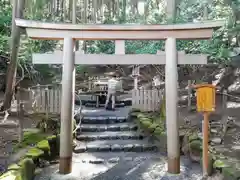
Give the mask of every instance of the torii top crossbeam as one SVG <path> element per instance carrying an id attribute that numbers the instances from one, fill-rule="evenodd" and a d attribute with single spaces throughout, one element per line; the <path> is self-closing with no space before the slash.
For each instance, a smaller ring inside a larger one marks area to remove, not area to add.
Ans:
<path id="1" fill-rule="evenodd" d="M 78 40 L 160 40 L 165 39 L 169 37 L 180 39 L 207 39 L 212 37 L 213 29 L 218 28 L 224 25 L 224 21 L 210 21 L 199 23 L 174 24 L 170 25 L 88 25 L 62 24 L 50 23 L 19 19 L 16 19 L 16 25 L 23 28 L 26 28 L 28 36 L 34 39 L 48 39 L 61 40 L 68 37 Z"/>

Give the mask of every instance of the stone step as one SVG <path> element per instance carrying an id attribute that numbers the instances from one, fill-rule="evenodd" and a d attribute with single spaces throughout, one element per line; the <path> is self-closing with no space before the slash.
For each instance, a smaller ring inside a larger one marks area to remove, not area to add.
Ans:
<path id="1" fill-rule="evenodd" d="M 150 159 L 160 161 L 164 158 L 159 152 L 135 152 L 107 152 L 109 153 L 101 152 L 96 152 L 90 153 L 84 152 L 86 153 L 73 153 L 73 156 L 74 162 L 85 163 L 97 164 L 110 163 L 118 163 L 121 161 L 131 161 L 142 160 Z"/>
<path id="2" fill-rule="evenodd" d="M 124 103 L 125 106 L 131 106 L 132 104 L 132 100 L 130 99 L 125 99 L 127 100 L 116 101 L 116 104 L 120 104 Z M 91 104 L 96 104 L 96 100 L 83 100 L 81 101 L 82 105 Z M 80 105 L 80 101 L 79 100 L 75 100 L 75 104 L 78 105 Z"/>
<path id="3" fill-rule="evenodd" d="M 77 145 L 74 149 L 73 151 L 74 153 L 93 152 L 123 152 L 121 151 L 128 152 L 140 152 L 153 151 L 157 151 L 158 148 L 157 147 L 155 144 L 149 143 L 145 140 L 108 140 L 104 141 L 98 140 L 97 141 L 85 142 L 81 142 L 77 141 Z"/>
<path id="4" fill-rule="evenodd" d="M 122 131 L 116 132 L 106 131 L 104 132 L 87 132 L 80 134 L 82 135 L 77 135 L 76 139 L 80 141 L 86 141 L 103 140 L 119 140 L 117 139 L 124 140 L 130 140 L 128 139 L 136 140 L 145 138 L 139 133 L 135 131 Z"/>
<path id="5" fill-rule="evenodd" d="M 0 124 L 0 128 L 12 129 L 20 127 L 19 126 L 19 124 L 13 121 L 7 121 L 5 122 L 1 122 Z"/>
<path id="6" fill-rule="evenodd" d="M 96 104 L 96 100 L 81 100 L 82 104 L 84 105 L 88 103 L 92 104 Z M 75 104 L 80 104 L 80 102 L 77 98 L 75 101 Z M 116 101 L 116 104 L 124 103 L 124 101 Z"/>
<path id="7" fill-rule="evenodd" d="M 88 107 L 96 107 L 96 103 L 86 103 L 85 106 Z M 117 108 L 123 107 L 126 105 L 123 103 L 118 103 L 120 104 L 115 104 L 116 109 Z M 99 107 L 105 107 L 105 104 L 99 104 Z"/>
<path id="8" fill-rule="evenodd" d="M 136 124 L 132 123 L 119 123 L 117 124 L 103 124 L 105 125 L 101 124 L 81 124 L 80 129 L 77 130 L 77 132 L 81 131 L 82 132 L 96 132 L 113 131 L 135 131 L 139 128 L 138 127 Z"/>
<path id="9" fill-rule="evenodd" d="M 108 116 L 100 116 L 96 117 L 86 116 L 82 118 L 82 124 L 109 124 L 120 123 L 127 122 L 128 118 L 129 117 L 124 117 Z"/>

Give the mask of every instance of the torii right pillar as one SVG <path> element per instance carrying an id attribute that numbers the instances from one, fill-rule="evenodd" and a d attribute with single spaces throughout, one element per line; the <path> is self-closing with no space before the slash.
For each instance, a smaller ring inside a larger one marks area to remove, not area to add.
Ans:
<path id="1" fill-rule="evenodd" d="M 179 136 L 178 115 L 177 105 L 178 103 L 178 93 L 177 89 L 178 79 L 177 60 L 176 39 L 174 38 L 168 38 L 166 41 L 165 52 L 166 50 L 166 55 L 165 76 L 165 80 L 166 112 L 166 117 L 167 137 L 167 141 L 168 163 L 168 172 L 171 173 L 176 174 L 180 173 L 180 157 Z"/>
<path id="2" fill-rule="evenodd" d="M 178 101 L 178 90 L 177 86 L 178 84 L 177 55 L 176 42 L 176 38 L 170 37 L 169 36 L 166 40 L 165 45 L 166 59 L 165 70 L 165 92 L 166 106 L 165 104 L 166 110 L 166 117 L 167 137 L 167 141 L 168 163 L 168 172 L 171 173 L 176 174 L 180 173 L 180 153 L 179 136 L 178 113 L 177 109 Z M 167 3 L 167 9 L 166 7 L 167 13 L 167 21 L 173 23 L 174 23 L 176 16 L 176 0 L 168 0 Z"/>

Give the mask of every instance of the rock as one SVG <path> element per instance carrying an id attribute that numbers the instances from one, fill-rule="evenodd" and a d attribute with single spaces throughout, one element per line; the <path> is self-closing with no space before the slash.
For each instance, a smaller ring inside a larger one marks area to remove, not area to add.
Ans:
<path id="1" fill-rule="evenodd" d="M 117 122 L 117 117 L 113 116 L 114 117 L 109 117 L 108 122 L 109 124 L 113 124 Z"/>
<path id="2" fill-rule="evenodd" d="M 203 137 L 203 134 L 202 133 L 198 133 L 199 140 L 200 138 L 202 141 Z"/>
<path id="3" fill-rule="evenodd" d="M 104 159 L 99 159 L 101 158 L 98 159 L 90 160 L 89 163 L 96 164 L 103 164 L 104 163 Z"/>
<path id="4" fill-rule="evenodd" d="M 229 167 L 229 165 L 226 161 L 222 160 L 217 159 L 219 160 L 214 161 L 213 166 L 213 168 L 220 169 L 227 167 Z"/>
<path id="5" fill-rule="evenodd" d="M 123 131 L 127 131 L 132 127 L 130 127 L 127 125 L 120 125 L 120 130 Z"/>
<path id="6" fill-rule="evenodd" d="M 142 145 L 140 144 L 134 144 L 132 149 L 133 149 L 134 152 L 142 152 Z"/>
<path id="7" fill-rule="evenodd" d="M 218 130 L 216 129 L 211 129 L 211 133 L 217 134 L 218 132 Z"/>
<path id="8" fill-rule="evenodd" d="M 134 139 L 132 138 L 133 136 L 127 134 L 123 134 L 123 135 L 120 136 L 122 137 L 118 137 L 123 140 Z"/>
<path id="9" fill-rule="evenodd" d="M 107 128 L 111 131 L 120 131 L 121 127 L 119 127 L 121 126 L 111 125 Z"/>
<path id="10" fill-rule="evenodd" d="M 211 139 L 211 142 L 215 144 L 221 144 L 222 143 L 222 139 L 218 137 L 214 137 L 216 138 Z"/>
<path id="11" fill-rule="evenodd" d="M 98 127 L 93 125 L 91 126 L 86 126 L 82 125 L 81 129 L 82 131 L 91 132 L 96 132 L 98 128 Z"/>
<path id="12" fill-rule="evenodd" d="M 128 145 L 124 145 L 123 148 L 125 152 L 127 152 L 132 151 L 133 147 L 133 144 L 126 144 Z"/>
<path id="13" fill-rule="evenodd" d="M 105 140 L 112 139 L 114 138 L 106 134 L 103 134 L 98 136 L 99 140 Z"/>
<path id="14" fill-rule="evenodd" d="M 119 157 L 115 157 L 117 158 L 112 158 L 107 161 L 110 163 L 118 163 L 120 159 Z"/>
<path id="15" fill-rule="evenodd" d="M 98 145 L 90 144 L 92 145 L 87 145 L 87 151 L 91 152 L 95 152 L 99 150 L 99 146 Z"/>
<path id="16" fill-rule="evenodd" d="M 23 159 L 17 164 L 21 167 L 21 171 L 20 169 L 21 173 L 22 179 L 33 179 L 35 170 L 36 169 L 36 165 L 34 163 L 32 159 L 26 158 L 24 159 Z"/>
<path id="17" fill-rule="evenodd" d="M 195 140 L 189 143 L 191 144 L 189 146 L 190 150 L 189 148 L 190 155 L 190 159 L 194 162 L 200 162 L 201 158 L 202 148 L 202 142 L 199 140 Z"/>
<path id="18" fill-rule="evenodd" d="M 110 145 L 102 145 L 97 149 L 100 151 L 110 151 L 111 149 Z"/>
<path id="19" fill-rule="evenodd" d="M 44 151 L 41 150 L 37 148 L 31 148 L 31 150 L 30 148 L 26 154 L 26 157 L 32 158 L 35 162 L 35 160 L 38 161 L 38 159 L 44 155 Z"/>
<path id="20" fill-rule="evenodd" d="M 143 144 L 141 148 L 143 152 L 148 151 L 152 151 L 153 149 L 153 147 L 149 144 Z"/>
<path id="21" fill-rule="evenodd" d="M 188 155 L 190 150 L 188 139 L 188 137 L 186 134 L 183 138 L 181 149 L 181 151 L 182 151 L 184 155 Z"/>
<path id="22" fill-rule="evenodd" d="M 99 126 L 97 129 L 98 132 L 102 132 L 107 130 L 107 126 Z"/>
<path id="23" fill-rule="evenodd" d="M 122 150 L 124 148 L 118 144 L 115 144 L 111 146 L 111 151 L 116 152 L 118 152 Z"/>
<path id="24" fill-rule="evenodd" d="M 73 151 L 76 153 L 82 153 L 86 151 L 87 150 L 86 146 L 80 145 L 81 146 L 76 146 Z"/>
<path id="25" fill-rule="evenodd" d="M 151 120 L 146 120 L 140 119 L 140 124 L 143 129 L 148 129 L 152 124 Z"/>
<path id="26" fill-rule="evenodd" d="M 47 151 L 47 152 L 50 151 L 50 147 L 48 141 L 49 140 L 41 140 L 43 141 L 38 142 L 36 146 L 38 147 L 36 148 L 38 148 L 44 151 L 44 152 Z"/>
<path id="27" fill-rule="evenodd" d="M 136 125 L 131 125 L 133 126 L 129 126 L 129 129 L 132 131 L 136 131 L 138 128 L 138 126 Z"/>
<path id="28" fill-rule="evenodd" d="M 128 118 L 124 117 L 117 117 L 117 120 L 120 122 L 126 122 L 126 119 Z"/>
<path id="29" fill-rule="evenodd" d="M 190 143 L 195 140 L 199 140 L 200 139 L 197 133 L 192 133 L 194 134 L 189 135 L 188 139 Z"/>

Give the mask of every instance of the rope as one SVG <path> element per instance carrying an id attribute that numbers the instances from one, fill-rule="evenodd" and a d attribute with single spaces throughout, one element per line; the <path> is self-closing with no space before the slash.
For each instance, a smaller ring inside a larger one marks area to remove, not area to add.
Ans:
<path id="1" fill-rule="evenodd" d="M 226 96 L 234 98 L 240 100 L 240 97 L 232 95 L 227 93 L 217 92 L 217 94 L 219 94 L 226 95 Z"/>
<path id="2" fill-rule="evenodd" d="M 79 96 L 80 95 L 74 94 L 78 96 L 77 97 L 80 102 L 80 107 L 78 109 L 76 114 L 74 114 L 74 117 L 77 113 L 78 114 L 80 115 L 80 119 L 78 124 L 77 124 L 75 129 L 73 131 L 74 134 L 78 129 L 80 129 L 82 117 L 81 115 L 82 113 L 82 102 Z"/>

